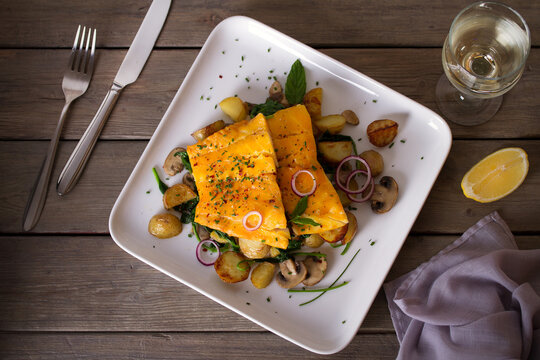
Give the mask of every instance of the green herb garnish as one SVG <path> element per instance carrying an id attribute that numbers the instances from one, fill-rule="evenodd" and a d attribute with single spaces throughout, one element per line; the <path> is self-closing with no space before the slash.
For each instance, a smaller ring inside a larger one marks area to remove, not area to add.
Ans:
<path id="1" fill-rule="evenodd" d="M 289 289 L 288 292 L 292 293 L 311 292 L 324 292 L 337 289 L 348 284 L 350 282 L 346 281 L 336 286 L 331 286 L 326 288 L 320 289 Z"/>
<path id="2" fill-rule="evenodd" d="M 304 225 L 318 226 L 322 225 L 309 218 L 303 217 L 296 217 L 292 219 L 289 221 L 297 225 Z"/>
<path id="3" fill-rule="evenodd" d="M 155 168 L 152 168 L 152 171 L 156 181 L 158 184 L 159 189 L 163 195 L 168 188 L 168 187 L 160 178 Z"/>
<path id="4" fill-rule="evenodd" d="M 282 109 L 284 109 L 283 105 L 269 98 L 268 98 L 265 103 L 254 105 L 251 111 L 250 112 L 250 117 L 252 118 L 256 116 L 257 114 L 261 113 L 265 116 L 269 116 Z"/>
<path id="5" fill-rule="evenodd" d="M 285 86 L 285 95 L 288 101 L 291 105 L 295 105 L 300 103 L 303 99 L 306 92 L 306 82 L 305 71 L 303 66 L 299 59 L 293 63 L 289 72 Z"/>

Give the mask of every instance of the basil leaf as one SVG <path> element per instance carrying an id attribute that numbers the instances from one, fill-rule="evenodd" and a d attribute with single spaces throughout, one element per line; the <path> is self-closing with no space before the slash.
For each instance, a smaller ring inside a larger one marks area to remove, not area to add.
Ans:
<path id="1" fill-rule="evenodd" d="M 287 77 L 285 88 L 285 95 L 288 101 L 291 105 L 295 105 L 301 103 L 306 92 L 306 80 L 305 71 L 303 66 L 300 60 L 296 60 L 292 65 L 289 73 Z"/>
<path id="2" fill-rule="evenodd" d="M 304 213 L 307 208 L 308 202 L 308 196 L 303 196 L 298 202 L 295 208 L 291 214 L 290 217 L 292 219 L 296 218 Z"/>
<path id="3" fill-rule="evenodd" d="M 268 98 L 265 103 L 261 104 L 254 105 L 250 113 L 250 118 L 254 118 L 257 114 L 261 113 L 265 116 L 269 116 L 272 115 L 279 110 L 286 108 L 281 104 L 269 98 Z"/>
<path id="4" fill-rule="evenodd" d="M 152 168 L 152 171 L 157 183 L 158 183 L 159 190 L 160 190 L 163 195 L 168 188 L 168 187 L 160 178 L 155 168 Z"/>
<path id="5" fill-rule="evenodd" d="M 305 225 L 320 226 L 320 224 L 309 218 L 301 217 L 296 217 L 291 220 L 291 222 L 297 225 Z"/>
<path id="6" fill-rule="evenodd" d="M 180 157 L 185 168 L 191 173 L 192 173 L 192 169 L 187 151 L 179 151 L 174 154 L 174 156 L 178 156 Z"/>

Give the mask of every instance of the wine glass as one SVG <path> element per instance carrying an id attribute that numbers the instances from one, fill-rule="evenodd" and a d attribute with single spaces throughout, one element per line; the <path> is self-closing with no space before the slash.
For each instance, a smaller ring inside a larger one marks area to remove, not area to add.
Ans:
<path id="1" fill-rule="evenodd" d="M 461 11 L 453 21 L 443 47 L 442 62 L 445 74 L 440 78 L 436 88 L 436 99 L 439 108 L 446 118 L 458 124 L 471 126 L 484 123 L 494 116 L 502 102 L 502 95 L 511 89 L 521 77 L 530 49 L 530 32 L 525 20 L 516 11 L 504 4 L 495 2 L 476 2 Z"/>

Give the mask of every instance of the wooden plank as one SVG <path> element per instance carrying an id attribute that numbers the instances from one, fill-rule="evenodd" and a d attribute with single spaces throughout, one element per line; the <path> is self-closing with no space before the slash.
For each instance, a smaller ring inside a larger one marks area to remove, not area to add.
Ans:
<path id="1" fill-rule="evenodd" d="M 184 331 L 195 332 L 238 331 L 261 332 L 262 328 L 134 258 L 119 248 L 109 236 L 4 236 L 0 242 L 0 281 L 3 285 L 0 289 L 0 331 Z M 387 278 L 393 279 L 416 268 L 458 237 L 456 236 L 409 236 Z M 361 328 L 359 333 L 382 332 L 392 332 L 393 328 L 384 295 L 381 291 L 376 298 Z M 517 236 L 518 247 L 522 249 L 540 249 L 540 236 Z"/>
<path id="2" fill-rule="evenodd" d="M 64 100 L 60 84 L 69 50 L 19 50 L 0 50 L 0 76 L 4 88 L 11 90 L 0 93 L 0 105 L 3 111 L 0 115 L 0 138 L 24 140 L 35 139 L 49 139 L 54 132 Z M 127 87 L 118 102 L 102 134 L 101 139 L 149 139 L 165 112 L 198 53 L 198 50 L 161 50 L 153 52 L 141 76 L 136 83 Z M 435 86 L 442 73 L 440 49 L 326 49 L 322 51 L 336 59 L 398 91 L 437 112 L 434 92 Z M 502 107 L 492 120 L 480 126 L 471 127 L 449 124 L 455 138 L 540 138 L 540 123 L 537 119 L 537 110 L 540 101 L 536 95 L 536 87 L 540 80 L 540 72 L 534 70 L 540 68 L 540 49 L 533 49 L 522 79 L 505 97 Z M 63 139 L 79 139 L 93 117 L 110 86 L 117 70 L 125 54 L 125 50 L 101 50 L 94 77 L 87 93 L 73 104 L 63 131 Z M 215 119 L 223 116 L 218 108 Z"/>
<path id="3" fill-rule="evenodd" d="M 217 0 L 205 1 L 190 0 L 186 1 L 173 1 L 168 17 L 157 44 L 161 47 L 181 46 L 200 47 L 217 24 L 227 17 L 241 15 L 252 17 L 305 43 L 321 46 L 441 46 L 448 32 L 451 22 L 461 9 L 471 3 L 467 0 L 439 1 L 410 0 L 405 4 L 394 0 L 372 1 L 334 0 L 324 1 L 292 0 L 282 1 L 277 5 L 264 0 L 247 1 L 242 0 L 226 1 Z M 129 46 L 147 11 L 150 1 L 124 0 L 120 1 L 92 0 L 81 2 L 62 1 L 46 2 L 36 0 L 4 1 L 0 15 L 0 47 L 70 47 L 76 27 L 80 23 L 98 28 L 98 45 L 104 47 L 125 47 Z M 540 6 L 537 1 L 521 0 L 508 0 L 507 2 L 524 16 L 532 32 L 531 37 L 535 45 L 540 44 Z M 295 20 L 290 21 L 290 14 L 294 14 Z"/>
<path id="4" fill-rule="evenodd" d="M 238 359 L 322 359 L 328 356 L 317 355 L 299 347 L 270 333 L 142 333 L 138 334 L 128 333 L 87 334 L 81 333 L 37 334 L 29 333 L 0 333 L 0 357 L 5 360 L 26 358 L 31 359 L 70 359 L 87 358 L 104 360 L 131 359 Z M 357 335 L 347 348 L 336 354 L 331 355 L 331 359 L 395 359 L 399 346 L 396 336 L 392 334 Z"/>
<path id="5" fill-rule="evenodd" d="M 512 231 L 534 233 L 540 232 L 540 192 L 540 173 L 536 164 L 540 156 L 540 140 L 491 140 L 481 141 L 459 140 L 454 142 L 450 155 L 425 205 L 412 229 L 413 233 L 461 233 L 483 216 L 495 210 L 499 210 L 508 223 Z M 61 143 L 44 211 L 38 224 L 33 231 L 37 233 L 108 233 L 108 217 L 114 203 L 146 145 L 146 141 L 99 141 L 77 186 L 67 196 L 59 197 L 55 191 L 56 179 L 76 144 L 73 140 Z M 9 175 L 0 178 L 0 200 L 3 205 L 0 209 L 0 233 L 17 233 L 21 231 L 24 208 L 48 144 L 42 141 L 0 141 L 0 173 Z M 507 146 L 521 146 L 528 153 L 531 164 L 531 169 L 524 183 L 511 195 L 496 202 L 485 204 L 478 203 L 464 197 L 460 188 L 461 177 L 476 162 L 493 151 Z"/>

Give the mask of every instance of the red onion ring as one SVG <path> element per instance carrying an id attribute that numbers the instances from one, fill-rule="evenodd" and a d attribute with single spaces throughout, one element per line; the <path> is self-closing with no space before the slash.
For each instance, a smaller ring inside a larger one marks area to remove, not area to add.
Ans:
<path id="1" fill-rule="evenodd" d="M 351 155 L 346 157 L 341 161 L 336 170 L 335 176 L 335 180 L 338 187 L 342 190 L 348 194 L 358 194 L 363 192 L 367 187 L 370 183 L 371 178 L 372 178 L 371 174 L 371 170 L 369 165 L 362 157 Z M 343 185 L 340 181 L 340 172 L 343 165 L 347 162 L 354 159 L 361 162 L 365 166 L 367 170 L 366 175 L 367 176 L 366 181 L 360 189 L 356 190 L 351 190 L 348 186 Z"/>
<path id="2" fill-rule="evenodd" d="M 261 213 L 257 211 L 249 211 L 243 218 L 243 224 L 244 228 L 248 231 L 254 231 L 258 229 L 261 225 L 263 221 L 263 218 Z M 254 215 L 258 216 L 259 219 L 257 224 L 255 226 L 251 227 L 248 226 L 247 221 L 250 216 L 251 216 Z"/>
<path id="3" fill-rule="evenodd" d="M 356 198 L 352 196 L 354 194 L 350 194 L 348 193 L 346 194 L 349 200 L 359 203 L 364 202 L 370 199 L 373 193 L 374 189 L 374 181 L 372 176 L 367 182 L 367 183 L 371 185 L 370 189 L 366 195 L 359 199 Z M 368 172 L 363 170 L 354 170 L 349 175 L 347 179 L 346 184 L 347 188 L 349 188 L 350 183 L 356 174 L 361 173 L 366 175 L 367 177 Z"/>
<path id="4" fill-rule="evenodd" d="M 214 264 L 217 259 L 220 255 L 221 254 L 220 250 L 219 245 L 216 241 L 208 239 L 209 240 L 204 240 L 198 243 L 198 244 L 196 248 L 196 256 L 198 261 L 202 264 L 206 266 L 210 266 Z M 205 252 L 208 253 L 208 251 L 204 251 L 202 250 L 206 250 L 202 247 L 206 244 L 212 244 L 217 250 L 217 256 L 214 258 L 208 261 L 203 258 L 203 255 Z"/>
<path id="5" fill-rule="evenodd" d="M 314 176 L 310 171 L 306 170 L 298 170 L 293 176 L 291 180 L 291 186 L 292 190 L 296 195 L 301 197 L 308 196 L 312 195 L 315 192 L 317 183 L 316 184 L 316 180 Z M 310 175 L 313 181 L 313 185 L 310 191 L 304 193 L 299 191 L 296 186 L 296 182 L 297 176 L 302 173 L 306 173 Z"/>

